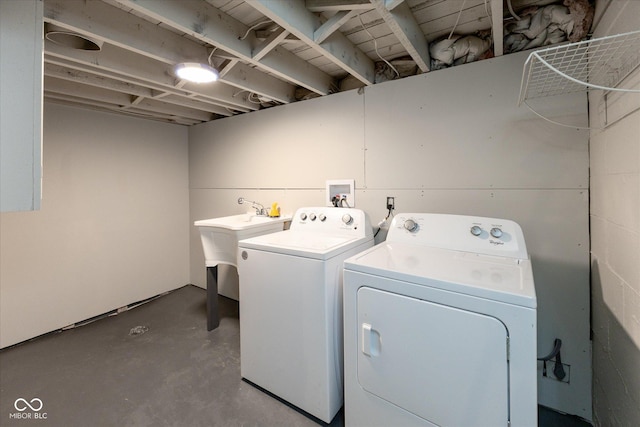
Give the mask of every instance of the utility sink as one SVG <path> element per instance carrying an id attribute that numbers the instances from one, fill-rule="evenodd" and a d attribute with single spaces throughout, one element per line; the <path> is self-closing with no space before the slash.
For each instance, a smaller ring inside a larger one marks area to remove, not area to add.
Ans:
<path id="1" fill-rule="evenodd" d="M 238 241 L 260 235 L 281 231 L 285 228 L 285 224 L 291 221 L 291 216 L 271 217 L 253 214 L 241 214 L 231 216 L 207 219 L 195 221 L 194 225 L 199 229 L 207 267 L 213 267 L 219 264 L 228 264 L 237 267 L 237 259 Z"/>
<path id="2" fill-rule="evenodd" d="M 237 268 L 238 241 L 256 236 L 282 231 L 291 221 L 291 216 L 271 217 L 248 213 L 236 215 L 195 221 L 194 224 L 199 230 L 203 247 L 207 272 L 207 330 L 210 331 L 218 327 L 220 320 L 218 310 L 218 264 L 225 264 L 231 265 Z M 238 203 L 242 203 L 242 197 Z"/>

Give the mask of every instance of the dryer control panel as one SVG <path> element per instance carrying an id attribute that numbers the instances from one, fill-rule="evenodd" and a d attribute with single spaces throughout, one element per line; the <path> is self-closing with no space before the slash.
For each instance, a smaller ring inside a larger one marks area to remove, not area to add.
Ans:
<path id="1" fill-rule="evenodd" d="M 522 230 L 516 222 L 504 219 L 470 216 L 442 214 L 416 213 L 400 213 L 395 216 L 391 224 L 386 241 L 390 243 L 395 242 L 408 242 L 428 246 L 474 253 L 521 259 L 529 259 Z"/>

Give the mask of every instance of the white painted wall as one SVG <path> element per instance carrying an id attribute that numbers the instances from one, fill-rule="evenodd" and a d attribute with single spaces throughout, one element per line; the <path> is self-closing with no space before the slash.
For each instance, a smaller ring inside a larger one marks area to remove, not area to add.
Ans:
<path id="1" fill-rule="evenodd" d="M 42 0 L 24 0 L 18 1 L 0 0 L 0 170 L 0 212 L 39 210 L 41 202 L 42 148 L 43 28 L 43 7 Z"/>
<path id="2" fill-rule="evenodd" d="M 629 426 L 640 426 L 640 94 L 614 95 L 609 102 L 605 102 L 600 91 L 590 93 L 590 121 L 598 127 L 605 123 L 605 105 L 610 122 L 623 118 L 603 129 L 591 130 L 591 241 L 593 329 L 594 423 L 598 426 L 624 425 Z M 601 17 L 593 36 L 598 37 L 640 30 L 640 1 L 598 1 L 597 15 Z M 640 88 L 640 70 L 636 70 L 628 87 Z"/>
<path id="3" fill-rule="evenodd" d="M 46 103 L 44 118 L 44 181 L 42 209 L 35 212 L 0 213 L 0 347 L 5 347 L 184 285 L 189 283 L 188 145 L 185 127 L 54 105 Z"/>
<path id="4" fill-rule="evenodd" d="M 361 94 L 353 91 L 202 124 L 189 128 L 191 221 L 243 212 L 246 207 L 237 205 L 236 199 L 241 196 L 267 204 L 277 201 L 286 213 L 302 206 L 324 205 L 325 180 L 355 178 L 357 207 L 367 211 L 375 225 L 385 214 L 386 196 L 396 196 L 396 212 L 435 212 L 503 217 L 518 221 L 523 228 L 534 267 L 539 308 L 538 353 L 543 356 L 552 349 L 554 337 L 563 339 L 562 361 L 572 366 L 570 385 L 545 378 L 539 381 L 539 403 L 591 419 L 591 361 L 589 331 L 588 131 L 556 126 L 542 120 L 517 103 L 525 52 L 368 87 Z M 554 119 L 586 124 L 586 94 L 578 94 L 541 102 Z M 191 281 L 201 286 L 205 285 L 204 258 L 197 230 L 191 226 Z M 224 292 L 237 294 L 237 276 L 233 268 L 221 269 L 221 285 Z"/>

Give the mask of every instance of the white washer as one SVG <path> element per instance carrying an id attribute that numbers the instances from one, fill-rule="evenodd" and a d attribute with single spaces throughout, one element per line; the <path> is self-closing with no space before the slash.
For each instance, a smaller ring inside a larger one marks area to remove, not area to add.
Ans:
<path id="1" fill-rule="evenodd" d="M 536 297 L 531 267 L 521 229 L 515 222 L 501 219 L 451 215 L 410 213 L 396 215 L 390 227 L 386 242 L 346 260 L 344 276 L 345 426 L 492 426 L 537 426 L 536 333 Z"/>
<path id="2" fill-rule="evenodd" d="M 240 298 L 241 376 L 323 421 L 329 423 L 343 404 L 343 364 L 342 283 L 343 263 L 345 259 L 373 246 L 372 230 L 367 214 L 357 209 L 322 207 L 300 208 L 294 216 L 289 230 L 239 241 L 238 263 Z"/>

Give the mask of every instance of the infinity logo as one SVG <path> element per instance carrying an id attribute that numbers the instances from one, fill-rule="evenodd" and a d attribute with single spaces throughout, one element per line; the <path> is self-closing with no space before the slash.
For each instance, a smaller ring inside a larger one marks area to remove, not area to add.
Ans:
<path id="1" fill-rule="evenodd" d="M 29 402 L 23 398 L 17 398 L 14 404 L 15 409 L 21 412 L 26 410 L 28 408 L 36 412 L 41 410 L 43 406 L 43 402 L 38 398 L 34 398 Z"/>

